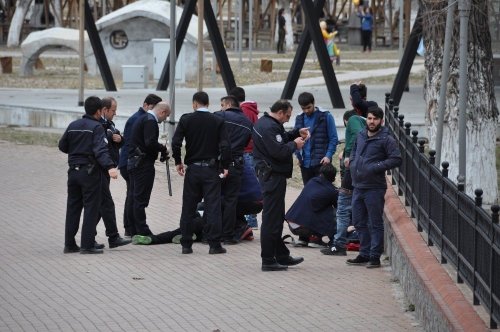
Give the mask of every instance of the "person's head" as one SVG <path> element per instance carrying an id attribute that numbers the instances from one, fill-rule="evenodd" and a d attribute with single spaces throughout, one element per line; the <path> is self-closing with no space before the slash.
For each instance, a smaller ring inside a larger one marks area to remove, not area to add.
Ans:
<path id="1" fill-rule="evenodd" d="M 109 121 L 112 121 L 115 115 L 116 115 L 117 105 L 115 98 L 111 97 L 105 97 L 101 99 L 102 109 L 102 114 L 105 119 Z"/>
<path id="2" fill-rule="evenodd" d="M 162 102 L 159 102 L 154 106 L 153 111 L 158 119 L 158 123 L 160 123 L 166 120 L 166 118 L 170 115 L 171 111 L 170 105 L 166 102 L 164 101 L 160 101 Z"/>
<path id="3" fill-rule="evenodd" d="M 85 100 L 84 105 L 85 113 L 90 116 L 96 117 L 97 118 L 101 116 L 102 104 L 101 99 L 95 96 L 90 96 Z"/>
<path id="4" fill-rule="evenodd" d="M 373 133 L 373 134 L 379 131 L 382 125 L 383 121 L 384 113 L 382 109 L 377 106 L 373 106 L 369 108 L 367 112 L 366 123 L 369 133 Z"/>
<path id="5" fill-rule="evenodd" d="M 229 95 L 228 96 L 222 97 L 221 100 L 221 110 L 223 110 L 223 111 L 230 108 L 239 108 L 239 104 L 235 96 Z"/>
<path id="6" fill-rule="evenodd" d="M 229 91 L 229 95 L 236 97 L 237 101 L 240 103 L 246 100 L 245 90 L 241 87 L 237 87 L 239 86 L 233 88 Z"/>
<path id="7" fill-rule="evenodd" d="M 344 126 L 346 126 L 348 121 L 351 116 L 356 115 L 356 111 L 354 110 L 349 110 L 344 113 L 343 118 Z"/>
<path id="8" fill-rule="evenodd" d="M 328 163 L 321 166 L 319 171 L 320 175 L 321 176 L 330 182 L 334 182 L 337 173 L 337 169 L 330 163 Z"/>
<path id="9" fill-rule="evenodd" d="M 326 21 L 320 21 L 320 27 L 322 30 L 326 30 L 327 29 L 327 25 Z"/>
<path id="10" fill-rule="evenodd" d="M 282 99 L 280 99 L 273 104 L 270 109 L 271 113 L 270 115 L 277 120 L 282 124 L 288 122 L 291 116 L 292 112 L 292 106 L 289 101 Z"/>
<path id="11" fill-rule="evenodd" d="M 314 97 L 311 93 L 307 92 L 302 92 L 298 97 L 298 102 L 301 108 L 306 115 L 309 116 L 315 111 L 315 107 L 314 103 L 315 103 Z"/>
<path id="12" fill-rule="evenodd" d="M 281 16 L 284 14 L 284 10 L 286 9 L 282 8 L 280 10 L 279 8 L 278 15 Z"/>
<path id="13" fill-rule="evenodd" d="M 202 107 L 208 107 L 209 105 L 209 97 L 207 93 L 202 91 L 197 91 L 193 96 L 192 100 L 193 104 L 193 108 L 194 110 L 198 109 Z"/>
<path id="14" fill-rule="evenodd" d="M 143 109 L 148 110 L 152 110 L 156 104 L 162 101 L 162 98 L 154 94 L 149 94 L 145 99 L 143 103 Z"/>

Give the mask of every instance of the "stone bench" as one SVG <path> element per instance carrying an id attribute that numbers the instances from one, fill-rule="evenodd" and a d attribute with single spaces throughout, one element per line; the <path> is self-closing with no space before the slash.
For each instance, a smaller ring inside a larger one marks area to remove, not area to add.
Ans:
<path id="1" fill-rule="evenodd" d="M 40 55 L 42 53 L 50 49 L 57 49 L 63 47 L 73 50 L 77 53 L 79 53 L 79 30 L 64 28 L 52 28 L 30 33 L 21 45 L 22 58 L 20 66 L 20 76 L 29 76 L 33 75 L 33 67 Z M 87 33 L 85 33 L 85 62 L 87 66 L 89 75 L 95 75 L 97 71 L 96 66 L 96 62 L 93 51 Z"/>

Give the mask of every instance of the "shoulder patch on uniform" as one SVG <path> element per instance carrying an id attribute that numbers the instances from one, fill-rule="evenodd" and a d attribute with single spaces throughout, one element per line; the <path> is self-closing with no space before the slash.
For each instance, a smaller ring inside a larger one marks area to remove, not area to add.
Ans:
<path id="1" fill-rule="evenodd" d="M 107 144 L 108 144 L 108 140 L 105 136 L 104 138 L 104 142 Z"/>
<path id="2" fill-rule="evenodd" d="M 283 141 L 282 136 L 279 134 L 276 135 L 276 140 L 280 143 Z"/>

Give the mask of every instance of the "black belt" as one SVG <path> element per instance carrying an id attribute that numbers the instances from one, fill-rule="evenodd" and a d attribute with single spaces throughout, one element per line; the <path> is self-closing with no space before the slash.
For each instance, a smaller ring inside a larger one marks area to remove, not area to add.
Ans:
<path id="1" fill-rule="evenodd" d="M 85 170 L 91 167 L 93 165 L 91 164 L 78 164 L 74 165 L 70 165 L 70 170 L 74 170 L 78 171 L 81 170 Z"/>
<path id="2" fill-rule="evenodd" d="M 194 165 L 198 166 L 205 167 L 215 166 L 214 160 L 202 160 L 200 161 L 194 162 L 189 165 Z"/>

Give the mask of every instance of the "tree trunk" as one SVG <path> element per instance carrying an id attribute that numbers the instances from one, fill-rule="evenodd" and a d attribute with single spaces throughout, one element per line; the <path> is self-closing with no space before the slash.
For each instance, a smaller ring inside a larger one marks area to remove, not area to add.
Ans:
<path id="1" fill-rule="evenodd" d="M 491 38 L 488 23 L 489 19 L 489 1 L 479 0 L 471 0 L 472 4 L 470 14 L 468 52 L 468 82 L 466 164 L 466 192 L 469 196 L 474 197 L 474 190 L 480 188 L 484 190 L 483 199 L 484 204 L 498 203 L 497 192 L 498 194 L 496 163 L 496 133 L 498 118 L 492 71 L 492 59 Z M 424 98 L 427 104 L 426 123 L 429 129 L 430 147 L 435 149 L 437 128 L 439 93 L 440 88 L 447 5 L 448 0 L 422 0 L 421 4 L 424 9 L 423 35 L 425 47 L 425 65 L 427 72 L 424 84 Z M 457 10 L 455 15 L 451 49 L 450 70 L 450 75 L 447 82 L 447 91 L 444 121 L 442 155 L 441 160 L 450 162 L 449 173 L 449 178 L 456 182 L 458 171 L 458 119 L 459 113 L 458 104 L 459 60 L 459 18 Z"/>
<path id="2" fill-rule="evenodd" d="M 32 0 L 18 0 L 16 5 L 16 9 L 12 18 L 9 30 L 7 42 L 7 47 L 12 47 L 19 46 L 20 42 L 20 37 L 22 29 L 23 22 Z"/>

